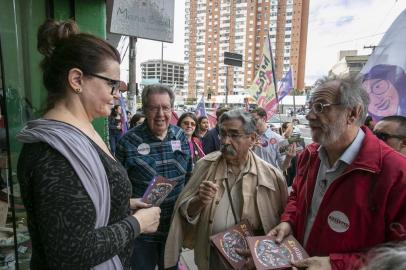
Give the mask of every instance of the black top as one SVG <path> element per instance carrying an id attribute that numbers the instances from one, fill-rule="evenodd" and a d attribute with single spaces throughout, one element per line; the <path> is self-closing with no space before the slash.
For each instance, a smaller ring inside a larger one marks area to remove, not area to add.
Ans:
<path id="1" fill-rule="evenodd" d="M 73 168 L 65 157 L 45 143 L 24 144 L 20 155 L 17 170 L 23 201 L 27 211 L 28 227 L 32 242 L 32 248 L 31 269 L 89 269 L 111 258 L 118 254 L 125 270 L 130 268 L 130 258 L 132 250 L 132 242 L 140 233 L 139 225 L 136 219 L 130 215 L 129 204 L 129 199 L 131 195 L 131 185 L 126 172 L 119 162 L 112 159 L 94 143 L 93 144 L 99 154 L 109 180 L 111 199 L 111 206 L 108 226 L 97 229 L 94 228 L 96 216 L 94 205 Z"/>
<path id="2" fill-rule="evenodd" d="M 117 118 L 112 116 L 109 116 L 108 119 L 109 130 L 110 134 L 115 134 L 113 135 L 121 134 L 121 128 L 118 127 L 121 122 L 121 118 Z"/>
<path id="3" fill-rule="evenodd" d="M 206 155 L 212 152 L 220 150 L 220 147 L 219 130 L 217 125 L 216 127 L 209 130 L 202 139 L 203 149 L 203 150 Z"/>

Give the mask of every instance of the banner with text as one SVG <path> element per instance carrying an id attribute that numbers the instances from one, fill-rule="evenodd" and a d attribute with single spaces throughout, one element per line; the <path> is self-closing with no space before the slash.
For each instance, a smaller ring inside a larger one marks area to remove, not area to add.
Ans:
<path id="1" fill-rule="evenodd" d="M 276 101 L 275 84 L 272 53 L 269 36 L 264 43 L 263 49 L 263 53 L 260 65 L 254 80 L 251 86 L 248 90 L 248 94 L 252 96 L 257 102 L 258 106 L 263 107 L 267 111 L 271 109 Z"/>
<path id="2" fill-rule="evenodd" d="M 113 33 L 153 40 L 173 43 L 174 39 L 174 9 L 175 5 L 174 0 L 151 0 L 147 1 L 133 0 L 114 0 L 113 3 L 111 18 L 110 32 Z"/>

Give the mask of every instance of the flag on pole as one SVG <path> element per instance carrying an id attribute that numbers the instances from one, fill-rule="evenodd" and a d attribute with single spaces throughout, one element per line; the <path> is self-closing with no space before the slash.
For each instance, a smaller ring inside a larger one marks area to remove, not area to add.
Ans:
<path id="1" fill-rule="evenodd" d="M 195 112 L 196 116 L 198 117 L 202 116 L 206 116 L 207 117 L 206 109 L 205 108 L 204 97 L 202 94 L 202 96 L 196 107 Z"/>
<path id="2" fill-rule="evenodd" d="M 209 123 L 209 126 L 212 128 L 216 126 L 217 120 L 215 113 L 213 114 L 210 113 L 208 114 L 207 115 Z"/>
<path id="3" fill-rule="evenodd" d="M 174 111 L 172 111 L 172 113 L 170 123 L 171 124 L 176 126 L 179 118 L 176 112 Z"/>
<path id="4" fill-rule="evenodd" d="M 406 10 L 404 10 L 397 18 L 388 29 L 378 45 L 374 50 L 360 73 L 362 77 L 364 87 L 369 94 L 370 102 L 368 109 L 368 113 L 375 121 L 379 121 L 382 117 L 393 115 L 401 115 L 406 116 L 406 52 L 405 48 L 406 40 Z"/>
<path id="5" fill-rule="evenodd" d="M 124 135 L 128 130 L 128 121 L 127 116 L 126 103 L 123 96 L 121 92 L 120 93 L 119 104 L 121 108 L 121 113 L 120 117 L 121 123 L 121 134 Z"/>
<path id="6" fill-rule="evenodd" d="M 279 83 L 278 92 L 278 101 L 280 102 L 284 97 L 290 93 L 293 88 L 293 75 L 291 66 L 288 72 L 287 72 Z"/>
<path id="7" fill-rule="evenodd" d="M 275 78 L 274 73 L 272 52 L 271 48 L 269 34 L 267 39 L 264 43 L 263 49 L 263 53 L 260 65 L 254 80 L 251 86 L 248 90 L 248 94 L 250 94 L 257 102 L 258 106 L 263 107 L 266 111 L 272 108 L 274 103 L 276 102 L 275 97 L 276 97 Z"/>
<path id="8" fill-rule="evenodd" d="M 277 111 L 279 102 L 286 96 L 290 93 L 293 88 L 293 72 L 291 66 L 289 70 L 286 74 L 285 74 L 281 81 L 278 84 L 278 91 L 277 98 L 275 97 L 270 104 L 269 109 L 268 107 L 267 113 L 268 117 L 270 117 L 274 115 Z"/>
<path id="9" fill-rule="evenodd" d="M 220 104 L 218 103 L 213 103 L 211 112 L 207 113 L 207 117 L 209 122 L 209 128 L 214 128 L 216 126 L 217 120 L 216 113 L 220 106 Z M 214 98 L 215 100 L 217 99 L 215 98 Z"/>

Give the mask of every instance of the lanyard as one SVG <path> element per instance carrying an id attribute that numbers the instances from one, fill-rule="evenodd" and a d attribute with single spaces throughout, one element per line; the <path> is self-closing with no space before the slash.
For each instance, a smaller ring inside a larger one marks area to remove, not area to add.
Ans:
<path id="1" fill-rule="evenodd" d="M 238 224 L 239 221 L 238 221 L 234 206 L 232 200 L 231 194 L 231 190 L 229 184 L 228 178 L 225 178 L 226 186 L 227 193 L 228 197 L 232 212 L 234 218 L 235 224 Z M 246 172 L 242 174 L 241 181 L 243 181 L 243 177 L 247 174 L 249 173 L 247 172 Z M 237 178 L 236 181 L 238 180 Z"/>

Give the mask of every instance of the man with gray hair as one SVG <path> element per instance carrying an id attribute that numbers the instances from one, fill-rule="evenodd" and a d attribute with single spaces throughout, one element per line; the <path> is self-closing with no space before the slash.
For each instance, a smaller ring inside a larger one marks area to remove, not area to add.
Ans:
<path id="1" fill-rule="evenodd" d="M 310 269 L 359 269 L 362 265 L 365 251 L 381 243 L 405 239 L 406 217 L 406 159 L 388 147 L 381 141 L 366 127 L 362 125 L 366 116 L 369 100 L 368 96 L 357 79 L 344 75 L 336 77 L 328 77 L 318 81 L 309 101 L 309 111 L 306 117 L 309 121 L 313 141 L 298 158 L 297 171 L 292 190 L 280 224 L 270 231 L 270 235 L 276 236 L 278 241 L 292 233 L 305 248 L 311 257 L 294 263 L 296 267 Z"/>
<path id="2" fill-rule="evenodd" d="M 366 266 L 361 270 L 402 270 L 406 269 L 406 243 L 404 240 L 403 242 L 391 243 L 384 245 L 370 251 L 367 260 Z"/>
<path id="3" fill-rule="evenodd" d="M 170 124 L 175 97 L 173 91 L 165 86 L 157 84 L 148 86 L 143 89 L 142 96 L 143 111 L 146 119 L 144 123 L 128 131 L 121 139 L 118 144 L 116 157 L 127 170 L 130 179 L 132 183 L 132 198 L 138 198 L 142 197 L 152 179 L 158 175 L 176 183 L 174 188 L 161 204 L 161 213 L 160 224 L 156 233 L 141 236 L 136 239 L 131 263 L 132 269 L 155 270 L 156 265 L 161 270 L 163 266 L 163 259 L 165 243 L 175 202 L 177 198 L 187 181 L 192 168 L 191 158 L 188 141 L 183 131 L 178 127 Z"/>
<path id="4" fill-rule="evenodd" d="M 279 217 L 283 210 L 287 197 L 287 186 L 279 170 L 255 155 L 250 149 L 256 140 L 255 129 L 255 121 L 250 114 L 239 110 L 234 110 L 223 113 L 219 121 L 220 151 L 213 152 L 198 161 L 189 182 L 177 200 L 165 252 L 165 266 L 169 267 L 175 265 L 182 246 L 194 249 L 195 261 L 199 270 L 216 269 L 225 269 L 217 253 L 210 250 L 209 237 L 217 233 L 222 232 L 244 219 L 248 220 L 259 235 L 263 235 L 279 223 Z"/>

